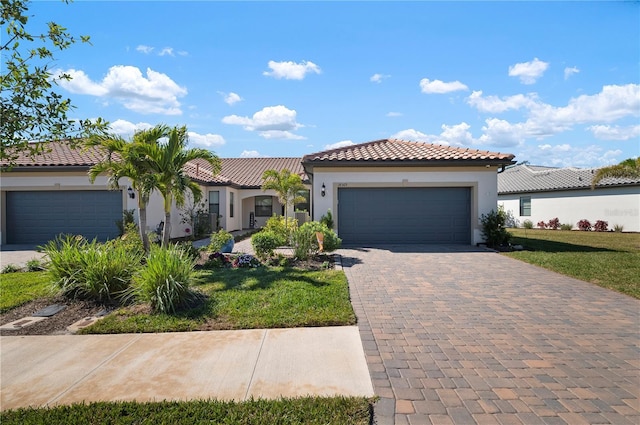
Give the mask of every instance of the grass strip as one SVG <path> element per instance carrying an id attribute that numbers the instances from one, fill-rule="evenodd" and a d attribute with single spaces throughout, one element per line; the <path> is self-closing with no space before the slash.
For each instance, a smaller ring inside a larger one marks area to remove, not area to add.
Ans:
<path id="1" fill-rule="evenodd" d="M 35 272 L 26 272 L 6 273 L 0 274 L 0 313 L 2 313 L 36 299 L 54 295 L 50 278 L 47 272 L 41 271 Z"/>
<path id="2" fill-rule="evenodd" d="M 276 424 L 280 425 L 297 424 L 307 424 L 366 425 L 370 423 L 372 399 L 352 397 L 305 397 L 291 399 L 269 400 L 260 399 L 243 402 L 219 401 L 188 401 L 184 402 L 170 401 L 142 403 L 132 402 L 101 402 L 44 408 L 25 408 L 0 412 L 0 422 L 4 425 L 67 424 L 201 424 Z"/>
<path id="3" fill-rule="evenodd" d="M 569 276 L 626 294 L 640 300 L 640 233 L 570 231 L 527 229 L 508 229 L 513 235 L 512 244 L 522 245 L 526 250 L 505 253 L 505 255 Z"/>
<path id="4" fill-rule="evenodd" d="M 172 332 L 202 329 L 242 329 L 353 325 L 357 321 L 349 298 L 348 283 L 344 272 L 336 270 L 306 271 L 294 268 L 268 267 L 246 269 L 220 269 L 201 271 L 192 287 L 206 296 L 201 305 L 171 314 L 150 314 L 135 308 L 123 308 L 91 326 L 83 329 L 82 333 Z"/>

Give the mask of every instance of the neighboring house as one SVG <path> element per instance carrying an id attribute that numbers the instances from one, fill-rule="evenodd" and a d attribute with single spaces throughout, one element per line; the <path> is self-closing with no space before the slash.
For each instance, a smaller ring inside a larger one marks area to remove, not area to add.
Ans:
<path id="1" fill-rule="evenodd" d="M 640 232 L 640 179 L 605 178 L 592 191 L 591 182 L 597 169 L 557 168 L 527 165 L 516 165 L 508 168 L 498 175 L 498 203 L 514 216 L 516 226 L 521 227 L 525 220 L 530 220 L 535 227 L 540 220 L 546 222 L 557 217 L 562 224 L 571 224 L 575 229 L 579 220 L 586 219 L 593 224 L 598 220 L 607 221 L 611 230 L 616 225 L 623 226 L 624 231 Z"/>
<path id="2" fill-rule="evenodd" d="M 284 213 L 275 192 L 261 190 L 263 172 L 268 169 L 287 169 L 300 175 L 311 191 L 304 194 L 309 201 L 291 207 L 288 215 L 292 216 L 294 210 L 308 210 L 315 221 L 331 209 L 338 234 L 346 244 L 405 243 L 444 243 L 475 244 L 483 241 L 479 218 L 497 207 L 497 171 L 513 163 L 513 155 L 414 142 L 385 139 L 307 155 L 302 158 L 223 158 L 221 172 L 213 177 L 209 163 L 194 160 L 185 171 L 202 187 L 204 208 L 213 218 L 219 215 L 219 226 L 229 231 L 262 226 L 271 215 Z M 130 183 L 123 179 L 119 191 L 108 190 L 106 176 L 100 176 L 92 186 L 87 177 L 88 169 L 103 158 L 98 150 L 72 150 L 65 145 L 51 143 L 52 151 L 32 159 L 20 158 L 13 170 L 1 172 L 1 244 L 41 244 L 60 233 L 72 233 L 102 240 L 118 236 L 115 221 L 121 219 L 123 210 L 137 208 L 136 194 L 129 190 Z M 154 230 L 164 218 L 161 196 L 154 192 L 148 208 L 149 231 Z M 186 226 L 181 221 L 180 210 L 172 210 L 172 237 L 186 236 Z"/>
<path id="3" fill-rule="evenodd" d="M 312 183 L 313 219 L 318 220 L 331 209 L 338 234 L 345 244 L 364 245 L 382 243 L 440 243 L 473 244 L 483 242 L 480 223 L 480 216 L 497 208 L 497 171 L 513 163 L 514 155 L 390 139 L 385 139 L 303 156 L 303 166 Z"/>
<path id="4" fill-rule="evenodd" d="M 115 223 L 123 218 L 123 210 L 137 209 L 137 194 L 132 191 L 128 179 L 121 179 L 119 190 L 108 190 L 106 176 L 99 176 L 94 184 L 90 184 L 87 173 L 90 167 L 105 157 L 97 148 L 85 149 L 72 149 L 66 144 L 50 143 L 50 151 L 32 158 L 20 157 L 12 170 L 0 172 L 0 240 L 2 244 L 42 244 L 61 233 L 82 235 L 91 239 L 96 238 L 101 241 L 118 236 L 118 229 Z M 262 173 L 268 169 L 287 169 L 304 177 L 300 158 L 223 158 L 221 173 L 212 177 L 210 165 L 204 161 L 191 162 L 186 170 L 190 177 L 200 185 L 203 193 L 202 208 L 210 214 L 212 225 L 216 224 L 215 216 L 219 216 L 219 227 L 231 231 L 250 227 L 250 217 L 255 227 L 261 227 L 272 214 L 284 214 L 274 191 L 261 191 Z M 154 231 L 165 218 L 162 197 L 158 192 L 153 192 L 147 210 L 148 231 Z M 186 236 L 192 229 L 182 222 L 182 211 L 174 207 L 172 212 L 171 237 Z M 309 203 L 295 204 L 296 209 L 310 211 Z M 293 215 L 293 205 L 288 215 Z"/>

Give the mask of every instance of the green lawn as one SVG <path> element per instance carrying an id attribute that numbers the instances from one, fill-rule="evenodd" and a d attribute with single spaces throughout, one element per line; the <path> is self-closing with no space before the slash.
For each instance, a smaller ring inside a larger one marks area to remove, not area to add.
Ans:
<path id="1" fill-rule="evenodd" d="M 39 270 L 38 272 L 27 272 L 5 273 L 0 274 L 0 314 L 35 299 L 54 295 L 48 274 Z"/>
<path id="2" fill-rule="evenodd" d="M 640 299 L 640 233 L 600 232 L 570 231 L 529 229 L 508 229 L 513 236 L 512 245 L 521 244 L 526 251 L 509 252 L 505 255 L 626 294 Z"/>
<path id="3" fill-rule="evenodd" d="M 59 424 L 188 424 L 275 424 L 279 425 L 302 424 L 368 425 L 371 419 L 370 406 L 373 401 L 365 398 L 345 397 L 304 397 L 306 398 L 271 400 L 252 400 L 245 402 L 200 401 L 143 403 L 125 402 L 79 404 L 49 408 L 31 408 L 6 411 L 0 413 L 0 422 L 4 425 Z"/>
<path id="4" fill-rule="evenodd" d="M 171 315 L 149 314 L 135 307 L 122 308 L 91 326 L 84 329 L 81 333 L 108 333 L 163 332 L 215 329 L 241 329 L 349 325 L 356 324 L 355 315 L 349 299 L 348 284 L 344 272 L 335 270 L 307 271 L 292 268 L 261 267 L 249 269 L 218 269 L 199 272 L 194 288 L 206 296 L 200 306 Z"/>

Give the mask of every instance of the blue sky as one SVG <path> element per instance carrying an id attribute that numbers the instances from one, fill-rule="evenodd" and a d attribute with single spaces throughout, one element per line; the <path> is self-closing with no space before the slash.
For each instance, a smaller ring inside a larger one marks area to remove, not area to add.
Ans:
<path id="1" fill-rule="evenodd" d="M 640 4 L 636 2 L 218 2 L 125 1 L 64 3 L 39 1 L 31 4 L 32 26 L 51 20 L 67 27 L 72 34 L 91 35 L 92 45 L 77 45 L 58 54 L 54 67 L 75 77 L 69 82 L 61 82 L 61 92 L 72 99 L 77 118 L 101 117 L 111 123 L 113 132 L 128 137 L 137 129 L 159 124 L 188 125 L 191 146 L 209 148 L 221 157 L 299 156 L 337 146 L 391 137 L 516 154 L 516 159 L 538 165 L 592 167 L 615 163 L 640 154 Z"/>

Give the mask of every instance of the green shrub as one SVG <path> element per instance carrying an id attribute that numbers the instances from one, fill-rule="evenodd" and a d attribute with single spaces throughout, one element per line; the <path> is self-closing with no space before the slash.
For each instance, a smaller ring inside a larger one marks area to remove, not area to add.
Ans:
<path id="1" fill-rule="evenodd" d="M 482 233 L 485 239 L 487 246 L 492 247 L 496 247 L 507 244 L 511 238 L 511 234 L 507 231 L 505 226 L 506 220 L 506 214 L 503 207 L 499 206 L 498 211 L 493 210 L 487 214 L 482 214 L 481 219 L 482 229 Z"/>
<path id="2" fill-rule="evenodd" d="M 65 235 L 52 240 L 43 247 L 50 260 L 49 272 L 55 286 L 68 296 L 90 299 L 100 302 L 112 301 L 121 297 L 124 291 L 129 285 L 134 274 L 141 264 L 142 256 L 140 252 L 133 252 L 124 244 L 101 244 L 94 240 L 88 243 L 84 238 Z"/>
<path id="3" fill-rule="evenodd" d="M 297 229 L 293 236 L 294 254 L 298 259 L 305 260 L 318 253 L 319 249 L 316 232 L 321 232 L 323 235 L 323 251 L 328 252 L 333 251 L 341 246 L 341 239 L 337 237 L 336 233 L 324 224 L 316 221 L 312 221 L 304 224 Z"/>
<path id="4" fill-rule="evenodd" d="M 5 274 L 6 273 L 13 273 L 21 271 L 21 268 L 18 266 L 14 264 L 6 264 L 2 269 L 1 273 Z"/>
<path id="5" fill-rule="evenodd" d="M 268 219 L 263 228 L 263 230 L 269 231 L 274 233 L 286 241 L 282 245 L 286 244 L 290 239 L 291 235 L 295 230 L 298 226 L 297 220 L 293 217 L 288 217 L 285 222 L 284 216 L 278 216 L 274 214 L 273 216 Z"/>
<path id="6" fill-rule="evenodd" d="M 154 312 L 165 313 L 172 313 L 195 298 L 196 294 L 189 289 L 193 279 L 195 262 L 184 249 L 175 244 L 165 248 L 152 246 L 146 263 L 135 276 L 131 287 L 127 294 L 127 298 L 132 297 L 139 301 L 149 303 Z"/>
<path id="7" fill-rule="evenodd" d="M 561 224 L 560 227 L 561 230 L 569 231 L 573 229 L 573 225 L 569 223 L 564 223 L 566 224 Z"/>
<path id="8" fill-rule="evenodd" d="M 46 266 L 46 264 L 42 261 L 38 259 L 34 258 L 33 258 L 26 263 L 26 268 L 28 272 L 40 271 L 45 270 Z"/>
<path id="9" fill-rule="evenodd" d="M 533 229 L 533 223 L 532 221 L 527 219 L 523 223 L 523 227 L 526 229 Z"/>
<path id="10" fill-rule="evenodd" d="M 332 215 L 331 209 L 328 209 L 326 214 L 322 215 L 320 219 L 320 223 L 324 224 L 328 229 L 333 229 L 334 225 L 334 221 Z"/>
<path id="11" fill-rule="evenodd" d="M 220 252 L 223 246 L 227 244 L 230 241 L 235 240 L 232 234 L 223 229 L 221 229 L 216 232 L 211 234 L 211 240 L 209 244 L 207 250 L 210 252 Z"/>
<path id="12" fill-rule="evenodd" d="M 257 257 L 262 260 L 272 257 L 275 249 L 286 244 L 287 240 L 283 235 L 267 230 L 263 230 L 251 236 L 251 243 Z"/>
<path id="13" fill-rule="evenodd" d="M 117 239 L 109 240 L 104 244 L 113 247 L 119 246 L 129 251 L 132 255 L 136 256 L 140 256 L 144 253 L 144 249 L 140 235 L 138 230 L 138 226 L 134 223 L 127 223 L 125 229 L 124 234 Z"/>
<path id="14" fill-rule="evenodd" d="M 623 232 L 624 227 L 622 226 L 624 225 L 615 224 L 614 227 L 614 232 Z"/>
<path id="15" fill-rule="evenodd" d="M 124 235 L 127 231 L 127 230 L 131 225 L 135 225 L 135 212 L 134 208 L 129 210 L 123 210 L 123 218 L 120 220 L 116 220 L 116 226 L 118 227 L 120 236 Z"/>

